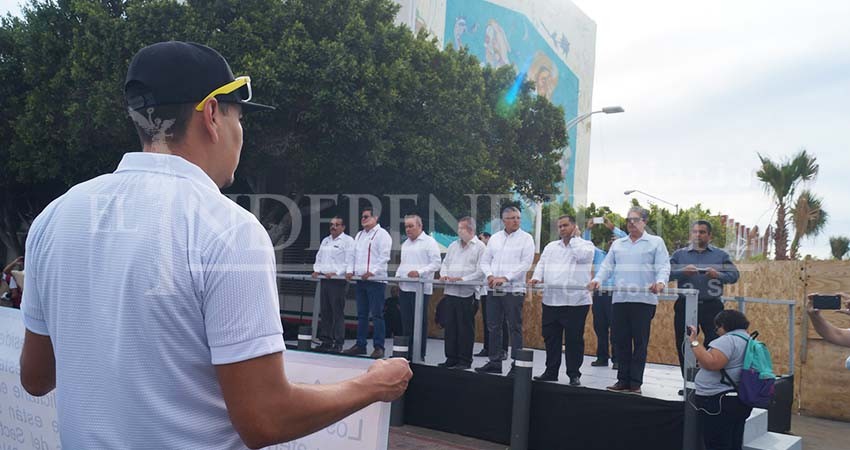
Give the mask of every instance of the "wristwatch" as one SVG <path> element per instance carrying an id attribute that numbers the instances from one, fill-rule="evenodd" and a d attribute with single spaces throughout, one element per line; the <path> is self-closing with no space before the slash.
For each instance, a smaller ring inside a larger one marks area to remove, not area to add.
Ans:
<path id="1" fill-rule="evenodd" d="M 691 346 L 694 348 L 698 347 L 700 345 L 699 341 L 695 340 L 693 341 L 691 341 Z"/>

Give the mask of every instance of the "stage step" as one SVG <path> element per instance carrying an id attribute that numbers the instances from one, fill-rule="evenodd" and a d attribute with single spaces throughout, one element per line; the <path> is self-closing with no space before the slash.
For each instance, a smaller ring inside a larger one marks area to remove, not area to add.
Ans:
<path id="1" fill-rule="evenodd" d="M 769 432 L 743 445 L 743 450 L 801 450 L 803 449 L 801 437 L 778 433 Z"/>
<path id="2" fill-rule="evenodd" d="M 752 412 L 746 423 L 744 435 L 744 450 L 802 450 L 802 438 L 795 436 L 787 435 L 779 433 L 768 432 L 768 414 L 767 410 L 755 408 Z"/>

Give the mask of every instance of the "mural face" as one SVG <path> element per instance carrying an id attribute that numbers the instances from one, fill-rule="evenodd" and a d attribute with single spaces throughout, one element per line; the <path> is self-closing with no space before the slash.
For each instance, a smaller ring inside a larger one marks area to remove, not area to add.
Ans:
<path id="1" fill-rule="evenodd" d="M 496 68 L 506 65 L 510 63 L 508 55 L 510 51 L 510 46 L 504 31 L 496 21 L 491 19 L 488 23 L 485 32 L 484 40 L 485 52 L 485 57 L 486 63 Z"/>
<path id="2" fill-rule="evenodd" d="M 558 82 L 558 69 L 554 62 L 542 52 L 538 51 L 535 55 L 527 74 L 528 79 L 534 81 L 537 94 L 545 97 L 551 101 Z"/>

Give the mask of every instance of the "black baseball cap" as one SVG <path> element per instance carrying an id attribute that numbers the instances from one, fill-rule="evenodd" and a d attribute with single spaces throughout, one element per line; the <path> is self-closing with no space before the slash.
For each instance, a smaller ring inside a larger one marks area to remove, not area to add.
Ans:
<path id="1" fill-rule="evenodd" d="M 161 105 L 199 103 L 215 90 L 236 80 L 225 58 L 215 50 L 205 45 L 190 42 L 168 41 L 150 45 L 139 50 L 130 62 L 124 87 L 125 99 L 129 108 L 135 110 Z M 274 107 L 246 101 L 250 98 L 250 82 L 231 93 L 216 95 L 217 101 L 241 104 L 243 113 L 263 110 L 274 110 Z"/>

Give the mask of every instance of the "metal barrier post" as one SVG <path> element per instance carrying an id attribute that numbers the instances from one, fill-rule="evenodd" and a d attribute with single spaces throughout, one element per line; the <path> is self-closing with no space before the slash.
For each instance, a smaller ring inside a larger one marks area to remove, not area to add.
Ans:
<path id="1" fill-rule="evenodd" d="M 525 349 L 520 349 L 515 352 L 514 360 L 513 395 L 510 450 L 526 450 L 528 446 L 528 437 L 530 412 L 531 394 L 532 386 L 531 381 L 533 362 L 533 351 Z"/>
<path id="2" fill-rule="evenodd" d="M 794 374 L 794 362 L 795 364 L 794 355 L 795 323 L 795 304 L 789 304 L 789 361 L 789 374 L 792 375 Z"/>
<path id="3" fill-rule="evenodd" d="M 699 441 L 698 423 L 698 416 L 697 411 L 690 407 L 688 400 L 682 403 L 684 408 L 683 439 L 683 449 L 698 449 L 702 447 Z M 698 327 L 698 304 L 697 291 L 685 295 L 685 337 L 684 341 L 685 345 L 689 347 L 691 342 L 695 337 L 688 337 L 687 332 L 687 326 Z M 686 400 L 691 396 L 694 388 L 694 380 L 696 373 L 696 359 L 690 348 L 683 349 L 684 359 L 684 387 L 683 392 Z"/>
<path id="4" fill-rule="evenodd" d="M 419 282 L 416 283 L 414 320 L 413 336 L 411 338 L 410 343 L 412 347 L 413 362 L 424 363 L 424 355 L 422 355 L 422 346 L 428 344 L 421 342 L 424 323 L 424 319 L 422 316 L 422 312 L 424 299 L 423 294 L 423 284 Z"/>
<path id="5" fill-rule="evenodd" d="M 738 311 L 742 313 L 742 314 L 746 314 L 746 302 L 745 297 L 735 297 L 738 303 Z"/>
<path id="6" fill-rule="evenodd" d="M 298 330 L 298 341 L 297 350 L 304 351 L 310 351 L 311 349 L 312 338 L 310 334 L 310 327 L 306 326 L 301 326 Z"/>
<path id="7" fill-rule="evenodd" d="M 314 295 L 314 299 L 312 309 L 311 336 L 311 338 L 317 338 L 317 333 L 319 320 L 321 300 L 321 289 L 322 281 L 320 278 L 316 283 L 316 287 Z"/>
<path id="8" fill-rule="evenodd" d="M 393 345 L 391 355 L 391 357 L 400 357 L 410 360 L 410 337 L 406 336 L 393 337 Z M 404 400 L 405 396 L 404 394 L 391 403 L 390 424 L 392 426 L 404 426 Z"/>

